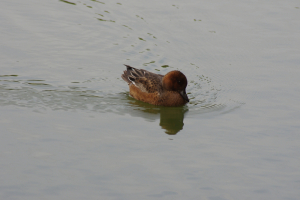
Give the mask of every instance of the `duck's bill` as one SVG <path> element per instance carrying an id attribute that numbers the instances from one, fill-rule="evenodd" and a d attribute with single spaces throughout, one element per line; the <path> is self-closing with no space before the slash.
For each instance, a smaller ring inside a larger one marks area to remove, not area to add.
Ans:
<path id="1" fill-rule="evenodd" d="M 185 90 L 183 91 L 178 92 L 180 93 L 180 94 L 183 98 L 185 100 L 188 102 L 189 102 L 189 99 L 187 95 Z"/>

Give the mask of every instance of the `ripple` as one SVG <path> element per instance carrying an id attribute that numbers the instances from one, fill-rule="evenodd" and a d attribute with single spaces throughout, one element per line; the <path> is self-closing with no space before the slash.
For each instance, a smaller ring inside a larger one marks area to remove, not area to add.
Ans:
<path id="1" fill-rule="evenodd" d="M 60 0 L 60 2 L 62 2 L 73 5 L 75 5 L 77 4 L 69 1 L 64 0 Z"/>
<path id="2" fill-rule="evenodd" d="M 132 109 L 149 113 L 161 113 L 162 106 L 155 106 L 135 100 L 129 96 L 127 84 L 119 79 L 115 83 L 104 76 L 81 81 L 73 81 L 66 85 L 54 85 L 49 81 L 40 78 L 26 80 L 22 76 L 16 75 L 1 75 L 0 78 L 0 105 L 4 106 L 9 105 L 13 105 L 25 107 L 41 107 L 55 110 L 59 109 L 66 110 L 85 110 L 95 112 L 111 112 L 120 114 L 131 113 Z M 215 84 L 212 79 L 204 75 L 191 75 L 187 90 L 190 101 L 185 107 L 190 115 L 215 112 L 220 113 L 229 112 L 242 105 L 242 104 L 227 95 L 228 91 L 220 85 Z M 161 66 L 162 70 L 167 66 Z"/>
<path id="3" fill-rule="evenodd" d="M 74 111 L 79 110 L 86 112 L 107 113 L 114 113 L 120 115 L 124 115 L 128 114 L 134 117 L 140 117 L 148 121 L 153 122 L 159 120 L 159 124 L 166 134 L 174 135 L 181 131 L 184 126 L 184 119 L 185 117 L 208 113 L 213 113 L 217 115 L 230 112 L 242 104 L 228 100 L 230 99 L 222 97 L 227 92 L 222 90 L 221 86 L 216 87 L 211 78 L 203 75 L 197 75 L 192 77 L 187 89 L 188 95 L 191 100 L 189 104 L 181 107 L 165 107 L 152 105 L 133 99 L 128 92 L 128 87 L 125 82 L 119 80 L 114 83 L 106 78 L 92 78 L 88 80 L 80 81 L 73 81 L 66 85 L 55 85 L 48 81 L 40 78 L 32 79 L 26 79 L 20 75 L 14 76 L 2 75 L 0 79 L 0 106 L 15 106 L 32 108 L 34 112 L 45 112 L 50 109 L 54 110 Z M 100 89 L 108 86 L 108 90 Z"/>
<path id="4" fill-rule="evenodd" d="M 59 4 L 63 6 L 68 6 L 72 9 L 76 8 L 81 15 L 74 19 L 74 24 L 65 27 L 65 23 L 59 25 L 66 28 L 66 34 L 57 35 L 56 31 L 48 35 L 49 31 L 42 31 L 41 38 L 57 38 L 57 40 L 45 41 L 46 46 L 40 49 L 40 53 L 46 47 L 53 50 L 44 55 L 46 59 L 45 63 L 50 63 L 53 70 L 45 71 L 44 78 L 26 72 L 29 79 L 10 71 L 11 75 L 0 75 L 0 93 L 5 94 L 0 97 L 1 105 L 11 105 L 69 110 L 86 110 L 92 112 L 112 112 L 120 114 L 129 113 L 132 108 L 138 111 L 146 111 L 150 109 L 144 104 L 134 104 L 135 100 L 129 97 L 127 84 L 120 79 L 120 75 L 123 70 L 119 64 L 130 60 L 132 66 L 163 74 L 175 69 L 182 71 L 186 74 L 189 82 L 187 91 L 190 101 L 186 106 L 189 115 L 208 113 L 219 114 L 229 112 L 243 104 L 232 96 L 232 80 L 219 82 L 220 66 L 211 67 L 213 72 L 207 74 L 201 71 L 201 67 L 197 66 L 201 59 L 206 59 L 207 64 L 216 58 L 205 51 L 211 44 L 200 43 L 199 29 L 194 29 L 196 25 L 192 20 L 197 18 L 178 14 L 182 10 L 176 5 L 170 5 L 171 10 L 159 9 L 154 13 L 153 9 L 145 8 L 140 11 L 130 7 L 126 4 L 103 2 L 97 0 L 81 1 L 61 0 Z M 38 71 L 37 63 L 29 63 L 32 68 L 37 68 L 31 72 Z M 179 23 L 181 19 L 189 20 L 193 23 Z M 62 80 L 53 81 L 50 77 L 60 77 Z M 70 55 L 62 56 L 66 50 L 70 51 Z M 99 76 L 90 74 L 90 70 L 97 72 Z M 67 77 L 59 74 L 69 73 L 73 73 Z M 203 48 L 199 49 L 197 44 L 203 44 Z M 77 67 L 84 70 L 79 71 L 73 70 Z M 155 23 L 151 23 L 153 18 L 158 19 Z M 99 58 L 101 59 L 100 66 L 97 66 Z M 29 22 L 34 21 L 23 16 Z M 54 55 L 48 61 L 48 55 Z M 154 111 L 161 108 L 150 108 Z M 56 22 L 61 23 L 60 17 Z M 32 30 L 40 26 L 35 25 Z M 203 30 L 202 35 L 208 30 Z M 86 77 L 81 77 L 82 72 Z M 78 20 L 82 25 L 78 26 Z"/>

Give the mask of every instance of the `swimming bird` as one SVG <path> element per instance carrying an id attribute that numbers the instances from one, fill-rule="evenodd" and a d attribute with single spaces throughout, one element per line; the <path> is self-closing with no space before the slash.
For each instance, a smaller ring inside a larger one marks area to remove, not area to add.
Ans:
<path id="1" fill-rule="evenodd" d="M 187 79 L 185 75 L 181 72 L 177 70 L 171 71 L 164 75 L 156 74 L 143 69 L 137 69 L 128 65 L 125 65 L 127 69 L 121 76 L 124 81 L 128 83 L 129 87 L 129 92 L 132 97 L 138 100 L 151 104 L 155 105 L 168 106 L 182 106 L 189 102 L 189 99 L 186 93 Z"/>

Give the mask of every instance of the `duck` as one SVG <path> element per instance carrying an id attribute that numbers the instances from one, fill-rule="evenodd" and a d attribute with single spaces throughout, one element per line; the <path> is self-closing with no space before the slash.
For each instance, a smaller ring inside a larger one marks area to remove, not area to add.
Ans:
<path id="1" fill-rule="evenodd" d="M 129 87 L 129 93 L 134 99 L 148 103 L 154 105 L 172 107 L 182 106 L 189 102 L 189 99 L 186 93 L 186 88 L 188 82 L 186 76 L 181 72 L 177 70 L 171 71 L 164 75 L 153 73 L 143 69 L 138 69 L 125 64 L 126 68 L 121 77 L 124 81 L 128 83 Z"/>

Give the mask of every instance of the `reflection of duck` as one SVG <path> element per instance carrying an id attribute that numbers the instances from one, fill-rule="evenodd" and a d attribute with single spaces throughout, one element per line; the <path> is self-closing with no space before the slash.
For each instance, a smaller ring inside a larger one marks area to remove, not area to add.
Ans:
<path id="1" fill-rule="evenodd" d="M 164 132 L 170 135 L 174 135 L 176 134 L 181 130 L 182 130 L 184 125 L 183 121 L 184 119 L 184 115 L 188 110 L 186 106 L 182 107 L 167 107 L 157 106 L 138 101 L 131 99 L 133 100 L 128 102 L 137 109 L 135 109 L 131 110 L 130 114 L 132 115 L 141 117 L 146 119 L 147 120 L 155 121 L 156 119 L 160 118 L 160 127 L 166 131 Z M 138 112 L 134 111 L 138 109 Z"/>
<path id="2" fill-rule="evenodd" d="M 127 68 L 121 76 L 129 85 L 130 95 L 134 98 L 141 101 L 155 105 L 170 106 L 181 106 L 185 104 L 189 101 L 188 97 L 186 93 L 187 80 L 184 74 L 177 70 L 169 72 L 165 76 L 157 74 L 152 73 L 148 71 L 142 69 L 138 69 L 125 65 Z"/>
<path id="3" fill-rule="evenodd" d="M 172 107 L 174 108 L 162 108 L 160 114 L 160 125 L 163 129 L 167 130 L 165 132 L 170 135 L 174 135 L 178 133 L 179 131 L 183 129 L 184 123 L 183 124 L 184 117 L 184 113 L 188 111 L 188 109 L 184 107 L 180 107 L 176 108 Z"/>

